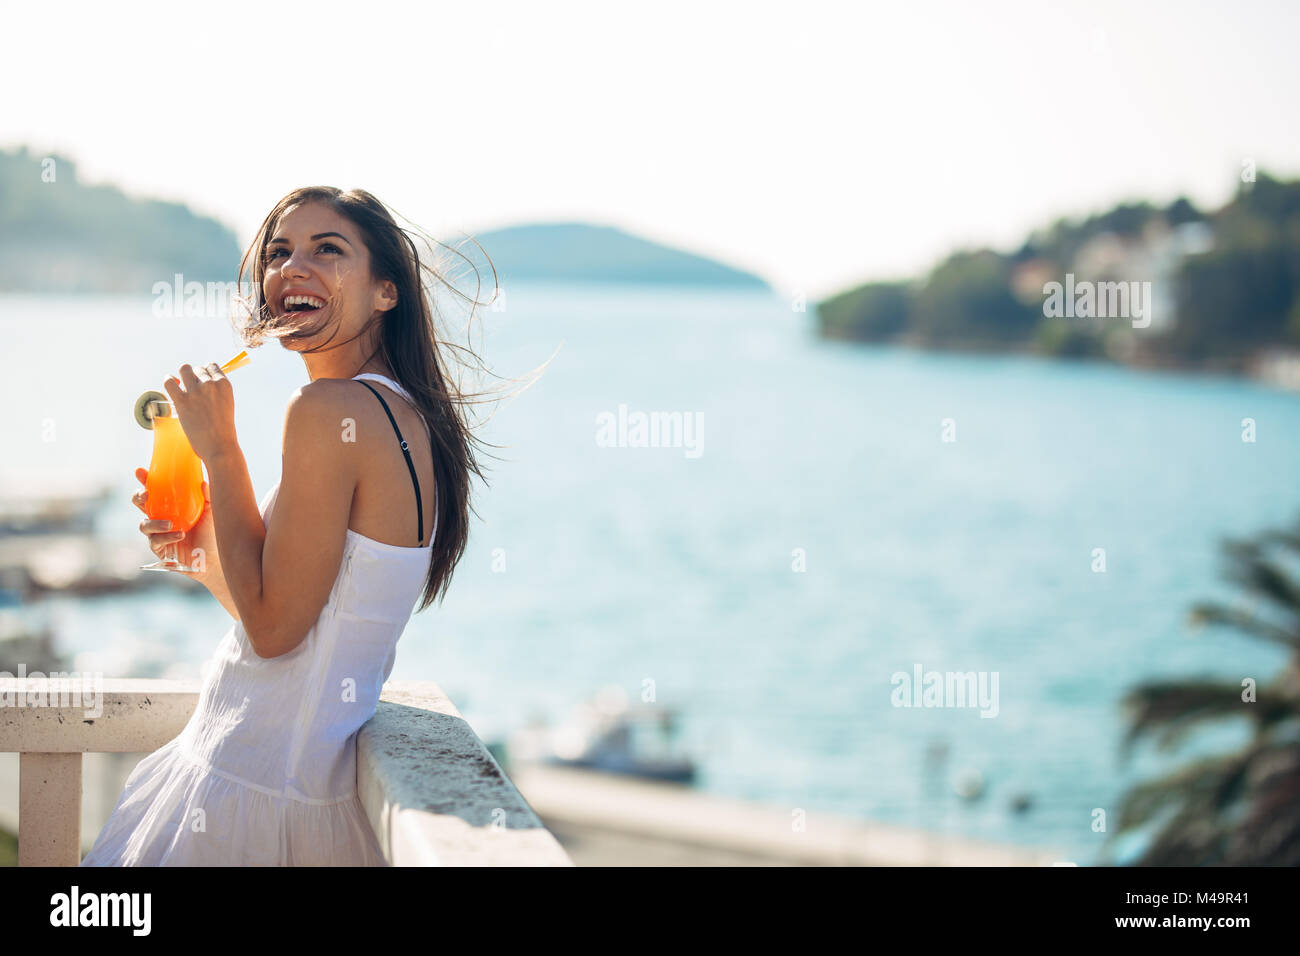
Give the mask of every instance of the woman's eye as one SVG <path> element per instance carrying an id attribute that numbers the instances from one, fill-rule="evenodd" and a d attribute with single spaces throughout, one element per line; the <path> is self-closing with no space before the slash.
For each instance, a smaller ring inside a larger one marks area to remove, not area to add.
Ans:
<path id="1" fill-rule="evenodd" d="M 264 257 L 264 261 L 269 262 L 273 260 L 278 253 L 287 251 L 281 247 L 267 251 Z M 328 249 L 341 254 L 341 249 L 332 243 L 322 243 L 317 250 L 319 252 Z"/>

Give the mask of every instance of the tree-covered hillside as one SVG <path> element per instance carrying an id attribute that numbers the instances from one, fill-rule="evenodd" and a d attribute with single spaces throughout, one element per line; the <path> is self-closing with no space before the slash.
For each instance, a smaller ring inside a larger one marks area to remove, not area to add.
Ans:
<path id="1" fill-rule="evenodd" d="M 1215 213 L 1203 213 L 1183 197 L 1163 208 L 1146 202 L 1128 203 L 1079 221 L 1062 219 L 1032 234 L 1011 254 L 987 249 L 957 252 L 934 267 L 928 275 L 915 281 L 867 283 L 818 303 L 819 329 L 827 337 L 879 342 L 899 342 L 941 349 L 1030 350 L 1055 354 L 1107 356 L 1142 362 L 1190 364 L 1240 368 L 1263 350 L 1300 347 L 1300 181 L 1283 182 L 1260 173 L 1255 181 L 1241 183 L 1234 198 Z M 1046 283 L 1063 283 L 1067 275 L 1083 280 L 1151 283 L 1156 321 L 1147 326 L 1117 318 L 1064 318 L 1045 314 Z"/>
<path id="2" fill-rule="evenodd" d="M 149 293 L 155 281 L 172 281 L 174 273 L 182 273 L 186 280 L 234 282 L 241 251 L 233 230 L 215 220 L 198 215 L 182 204 L 129 197 L 116 187 L 80 183 L 74 161 L 58 156 L 40 157 L 23 148 L 12 152 L 0 151 L 0 291 Z"/>

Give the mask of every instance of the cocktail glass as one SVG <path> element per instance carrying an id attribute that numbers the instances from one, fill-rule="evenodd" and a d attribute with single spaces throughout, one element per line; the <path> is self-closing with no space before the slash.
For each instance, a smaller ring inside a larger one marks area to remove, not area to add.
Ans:
<path id="1" fill-rule="evenodd" d="M 154 432 L 154 447 L 146 484 L 148 518 L 170 520 L 172 531 L 189 532 L 201 517 L 205 504 L 202 491 L 203 471 L 201 460 L 193 450 L 181 426 L 173 404 L 163 392 L 147 391 L 137 399 L 134 411 L 136 423 Z M 154 564 L 141 566 L 142 570 L 193 572 L 197 570 L 179 560 L 177 542 L 166 544 L 163 557 Z M 251 360 L 245 350 L 219 368 L 225 374 L 247 365 Z"/>
<path id="2" fill-rule="evenodd" d="M 154 446 L 146 483 L 147 500 L 146 508 L 149 519 L 165 519 L 171 522 L 171 531 L 189 532 L 202 516 L 205 501 L 202 490 L 203 472 L 201 460 L 193 450 L 169 401 L 155 398 L 149 402 L 145 413 L 152 423 Z M 156 563 L 142 566 L 142 570 L 192 572 L 197 570 L 179 560 L 177 541 L 166 544 L 163 556 Z"/>

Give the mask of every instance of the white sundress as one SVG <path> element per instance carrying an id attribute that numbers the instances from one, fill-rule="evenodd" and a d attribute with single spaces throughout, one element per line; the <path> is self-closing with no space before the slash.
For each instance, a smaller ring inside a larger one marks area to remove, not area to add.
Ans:
<path id="1" fill-rule="evenodd" d="M 380 543 L 348 528 L 340 569 L 320 616 L 297 648 L 279 658 L 261 659 L 253 650 L 241 622 L 233 623 L 206 666 L 197 708 L 180 734 L 138 763 L 82 866 L 251 866 L 266 865 L 383 866 L 387 864 L 358 798 L 356 774 L 356 734 L 375 712 L 382 687 L 394 664 L 397 643 L 424 588 L 431 558 L 430 541 L 417 548 Z M 259 506 L 266 524 L 279 488 L 278 482 Z M 375 372 L 354 377 L 377 379 L 410 401 L 399 384 Z"/>

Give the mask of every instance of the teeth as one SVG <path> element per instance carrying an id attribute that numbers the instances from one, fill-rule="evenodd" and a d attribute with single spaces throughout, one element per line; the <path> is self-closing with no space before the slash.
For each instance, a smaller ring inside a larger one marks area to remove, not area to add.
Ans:
<path id="1" fill-rule="evenodd" d="M 312 308 L 323 308 L 326 303 L 316 297 L 301 295 L 291 295 L 285 297 L 282 301 L 282 305 L 286 310 L 293 305 L 304 304 Z"/>

